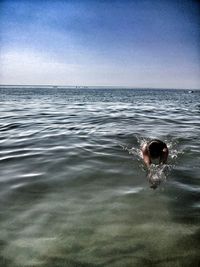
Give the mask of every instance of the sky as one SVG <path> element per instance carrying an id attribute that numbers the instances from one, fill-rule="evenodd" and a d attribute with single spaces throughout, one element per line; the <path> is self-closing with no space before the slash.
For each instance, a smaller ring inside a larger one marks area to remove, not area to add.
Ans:
<path id="1" fill-rule="evenodd" d="M 200 88 L 200 49 L 199 45 L 200 35 L 200 5 L 198 1 L 186 0 L 95 0 L 0 0 L 0 58 L 1 62 L 0 73 L 0 84 L 21 84 L 100 86 L 144 87 L 159 88 Z"/>

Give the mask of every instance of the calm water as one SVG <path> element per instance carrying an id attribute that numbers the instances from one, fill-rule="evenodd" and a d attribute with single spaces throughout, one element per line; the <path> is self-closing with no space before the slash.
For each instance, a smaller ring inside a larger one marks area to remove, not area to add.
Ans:
<path id="1" fill-rule="evenodd" d="M 199 226 L 200 216 L 200 119 L 200 90 L 190 94 L 185 90 L 76 89 L 0 88 L 0 262 L 0 266 L 45 266 L 89 267 L 176 266 L 200 266 L 200 230 Z M 158 138 L 166 142 L 170 150 L 168 165 L 161 169 L 156 168 L 155 175 L 162 181 L 156 190 L 151 189 L 147 177 L 147 172 L 140 157 L 140 146 L 151 138 Z"/>

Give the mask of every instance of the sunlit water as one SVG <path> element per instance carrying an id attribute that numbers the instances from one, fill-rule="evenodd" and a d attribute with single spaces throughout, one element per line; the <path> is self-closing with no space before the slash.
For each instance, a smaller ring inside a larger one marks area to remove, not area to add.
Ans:
<path id="1" fill-rule="evenodd" d="M 95 267 L 170 266 L 200 266 L 200 232 L 199 228 L 200 190 L 200 155 L 199 150 L 200 140 L 200 90 L 190 93 L 186 90 L 139 90 L 117 89 L 90 89 L 0 88 L 0 262 L 0 266 L 40 266 Z M 168 164 L 164 166 L 151 166 L 154 178 L 160 180 L 157 190 L 151 190 L 147 171 L 141 159 L 140 146 L 152 138 L 157 138 L 166 142 L 170 151 Z"/>

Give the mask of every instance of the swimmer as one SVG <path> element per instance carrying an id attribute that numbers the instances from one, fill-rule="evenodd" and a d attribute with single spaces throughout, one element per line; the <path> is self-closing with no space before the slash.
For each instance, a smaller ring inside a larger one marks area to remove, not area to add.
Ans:
<path id="1" fill-rule="evenodd" d="M 156 160 L 157 160 L 159 164 L 165 164 L 167 161 L 169 151 L 168 150 L 167 145 L 163 142 L 157 139 L 153 139 L 142 147 L 142 151 L 143 157 L 144 162 L 148 168 L 149 168 L 152 163 Z"/>

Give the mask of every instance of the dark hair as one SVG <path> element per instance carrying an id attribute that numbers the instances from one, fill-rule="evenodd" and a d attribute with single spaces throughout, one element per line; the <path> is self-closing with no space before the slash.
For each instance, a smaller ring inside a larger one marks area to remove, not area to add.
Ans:
<path id="1" fill-rule="evenodd" d="M 159 140 L 155 139 L 156 140 L 153 140 L 149 143 L 148 148 L 149 153 L 152 158 L 157 158 L 161 156 L 162 152 L 163 149 L 167 147 L 165 143 Z"/>

